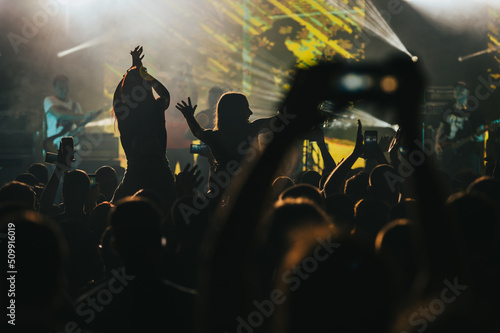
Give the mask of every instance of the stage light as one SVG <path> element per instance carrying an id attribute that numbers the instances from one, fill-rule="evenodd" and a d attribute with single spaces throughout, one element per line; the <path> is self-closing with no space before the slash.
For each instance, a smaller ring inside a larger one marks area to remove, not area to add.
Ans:
<path id="1" fill-rule="evenodd" d="M 371 0 L 364 0 L 364 4 L 359 1 L 350 1 L 346 3 L 342 0 L 329 0 L 330 4 L 336 7 L 344 10 L 348 13 L 358 13 L 362 10 L 359 8 L 364 8 L 364 15 L 353 15 L 346 14 L 361 27 L 362 27 L 372 32 L 392 46 L 411 57 L 414 57 L 408 50 L 389 25 L 375 5 L 373 4 Z"/>
<path id="2" fill-rule="evenodd" d="M 58 53 L 57 56 L 60 58 L 80 50 L 93 46 L 103 43 L 106 39 L 106 36 L 101 36 L 96 38 L 95 38 L 74 47 Z"/>
<path id="3" fill-rule="evenodd" d="M 347 75 L 342 78 L 341 80 L 341 84 L 345 90 L 350 91 L 356 91 L 368 89 L 372 84 L 372 81 L 370 77 L 366 75 L 347 74 Z"/>
<path id="4" fill-rule="evenodd" d="M 386 93 L 393 93 L 398 89 L 399 85 L 398 80 L 393 76 L 390 75 L 388 76 L 383 77 L 380 83 L 381 89 Z"/>

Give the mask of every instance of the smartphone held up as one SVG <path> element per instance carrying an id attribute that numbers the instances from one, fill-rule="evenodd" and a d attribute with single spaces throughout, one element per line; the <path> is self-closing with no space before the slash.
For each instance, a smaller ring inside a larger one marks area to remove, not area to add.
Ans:
<path id="1" fill-rule="evenodd" d="M 47 152 L 45 158 L 45 162 L 50 164 L 54 164 L 58 161 L 69 167 L 71 166 L 71 163 L 75 161 L 75 157 L 74 142 L 73 137 L 62 137 L 59 146 L 58 153 Z"/>

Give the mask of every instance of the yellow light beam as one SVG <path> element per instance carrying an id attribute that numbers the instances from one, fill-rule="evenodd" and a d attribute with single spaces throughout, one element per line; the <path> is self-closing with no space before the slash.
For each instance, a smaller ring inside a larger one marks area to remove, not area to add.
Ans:
<path id="1" fill-rule="evenodd" d="M 352 34 L 353 30 L 346 24 L 341 20 L 333 15 L 328 11 L 321 5 L 315 1 L 313 0 L 306 0 L 307 4 L 308 3 L 314 8 L 320 12 L 332 21 L 343 28 L 346 31 L 351 34 Z"/>
<path id="2" fill-rule="evenodd" d="M 332 41 L 325 35 L 311 24 L 301 18 L 293 13 L 290 9 L 283 5 L 277 0 L 267 0 L 281 10 L 283 13 L 287 14 L 291 18 L 307 28 L 308 32 L 309 31 L 317 38 L 334 49 L 336 51 L 346 58 L 354 58 L 350 53 L 338 45 L 336 41 Z"/>

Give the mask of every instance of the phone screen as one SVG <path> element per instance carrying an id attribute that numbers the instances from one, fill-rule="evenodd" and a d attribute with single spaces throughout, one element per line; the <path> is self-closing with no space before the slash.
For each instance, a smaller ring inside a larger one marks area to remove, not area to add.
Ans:
<path id="1" fill-rule="evenodd" d="M 364 140 L 364 144 L 370 146 L 370 145 L 374 145 L 378 143 L 378 135 L 377 131 L 365 131 Z"/>
<path id="2" fill-rule="evenodd" d="M 49 152 L 47 152 L 45 158 L 45 162 L 51 164 L 55 164 L 56 160 L 57 160 L 58 154 L 53 153 Z"/>
<path id="3" fill-rule="evenodd" d="M 204 144 L 191 144 L 190 149 L 190 153 L 195 154 L 206 153 L 208 146 Z"/>

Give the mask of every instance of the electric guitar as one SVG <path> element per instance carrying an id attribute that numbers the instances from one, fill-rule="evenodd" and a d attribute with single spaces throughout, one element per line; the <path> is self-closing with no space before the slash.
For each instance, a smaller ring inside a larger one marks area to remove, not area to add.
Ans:
<path id="1" fill-rule="evenodd" d="M 78 133 L 82 131 L 85 126 L 99 116 L 103 112 L 103 108 L 94 113 L 89 115 L 84 121 L 78 124 L 76 128 L 72 129 L 72 128 L 75 123 L 71 122 L 66 123 L 63 127 L 60 132 L 56 134 L 46 138 L 43 142 L 43 149 L 47 152 L 57 153 L 58 149 L 58 145 L 54 143 L 56 140 L 66 136 L 70 136 L 75 138 L 75 145 L 79 144 L 78 143 L 75 137 Z"/>
<path id="2" fill-rule="evenodd" d="M 500 119 L 497 119 L 484 126 L 481 130 L 476 131 L 476 133 L 458 140 L 452 140 L 442 143 L 441 146 L 443 151 L 442 155 L 442 159 L 446 160 L 450 160 L 454 154 L 456 154 L 459 150 L 461 148 L 465 145 L 472 142 L 476 142 L 475 136 L 483 133 L 489 130 L 495 130 L 499 125 Z"/>

